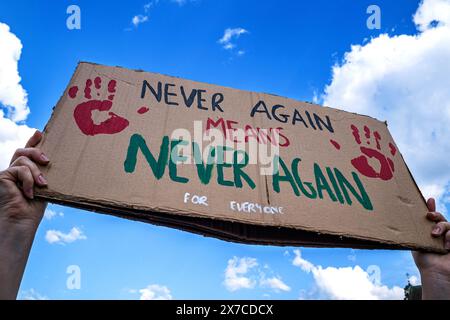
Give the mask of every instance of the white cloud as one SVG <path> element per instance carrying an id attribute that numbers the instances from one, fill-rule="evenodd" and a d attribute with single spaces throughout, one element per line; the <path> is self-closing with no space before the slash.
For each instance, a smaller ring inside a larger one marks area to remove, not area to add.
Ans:
<path id="1" fill-rule="evenodd" d="M 228 260 L 228 264 L 225 270 L 225 279 L 224 284 L 226 288 L 230 291 L 235 291 L 241 289 L 250 289 L 255 287 L 256 281 L 247 276 L 248 272 L 253 268 L 258 267 L 257 259 L 253 258 L 244 257 L 244 258 L 233 257 L 232 259 Z"/>
<path id="2" fill-rule="evenodd" d="M 223 45 L 223 48 L 227 50 L 231 50 L 231 49 L 235 48 L 235 45 L 231 43 L 227 43 Z"/>
<path id="3" fill-rule="evenodd" d="M 135 17 L 134 15 L 131 21 L 132 23 L 136 28 L 139 24 L 141 24 L 149 20 L 148 16 L 144 15 L 135 15 Z"/>
<path id="4" fill-rule="evenodd" d="M 54 210 L 47 208 L 44 213 L 44 218 L 48 220 L 50 220 L 57 216 L 62 217 L 64 216 L 64 213 L 62 212 L 58 212 Z"/>
<path id="5" fill-rule="evenodd" d="M 411 285 L 415 286 L 420 285 L 420 281 L 418 277 L 413 275 L 414 276 L 410 276 L 408 280 Z"/>
<path id="6" fill-rule="evenodd" d="M 152 1 L 147 3 L 143 6 L 144 10 L 145 14 L 146 13 L 153 7 L 159 3 L 159 0 L 154 0 Z"/>
<path id="7" fill-rule="evenodd" d="M 134 29 L 132 28 L 137 28 L 140 24 L 144 23 L 150 20 L 150 16 L 149 14 L 151 9 L 157 6 L 159 2 L 159 0 L 154 0 L 144 4 L 143 8 L 143 12 L 139 14 L 133 16 L 131 20 L 131 26 L 127 28 L 123 29 L 126 31 L 131 31 Z M 180 6 L 182 6 L 188 2 L 189 2 L 189 0 L 171 0 L 170 2 L 178 4 Z M 196 0 L 194 0 L 190 0 L 191 3 L 192 2 Z"/>
<path id="8" fill-rule="evenodd" d="M 5 169 L 9 164 L 11 156 L 17 148 L 23 147 L 30 136 L 34 133 L 35 129 L 31 128 L 24 124 L 17 124 L 16 122 L 25 120 L 30 111 L 27 105 L 27 94 L 20 83 L 21 79 L 18 69 L 18 63 L 21 55 L 22 45 L 21 41 L 10 30 L 9 26 L 0 22 L 0 41 L 1 45 L 0 56 L 0 106 L 4 106 L 4 110 L 0 109 L 0 151 L 0 170 Z"/>
<path id="9" fill-rule="evenodd" d="M 296 266 L 300 267 L 304 272 L 311 273 L 313 277 L 318 290 L 321 295 L 330 299 L 345 300 L 355 299 L 358 300 L 377 300 L 404 299 L 404 290 L 396 285 L 391 288 L 371 280 L 370 275 L 359 266 L 351 267 L 344 267 L 340 268 L 332 267 L 323 268 L 321 265 L 317 266 L 302 258 L 300 250 L 294 250 L 295 257 L 292 263 Z"/>
<path id="10" fill-rule="evenodd" d="M 447 0 L 426 0 L 422 2 L 414 16 L 414 21 L 420 31 L 425 31 L 431 27 L 433 27 L 432 23 L 435 22 L 442 27 L 442 25 L 449 26 L 450 24 L 450 2 Z"/>
<path id="11" fill-rule="evenodd" d="M 283 291 L 287 292 L 291 290 L 291 288 L 285 283 L 284 283 L 280 277 L 274 277 L 268 278 L 262 277 L 260 281 L 261 288 L 262 287 L 266 287 L 272 289 L 276 292 Z"/>
<path id="12" fill-rule="evenodd" d="M 149 21 L 149 13 L 150 9 L 151 9 L 159 3 L 159 0 L 154 0 L 144 4 L 143 9 L 143 13 L 139 14 L 133 16 L 131 20 L 131 25 L 135 28 L 136 28 L 141 24 L 146 22 Z M 133 28 L 127 28 L 124 30 L 129 31 L 133 30 L 131 29 Z"/>
<path id="13" fill-rule="evenodd" d="M 11 32 L 9 26 L 3 23 L 0 23 L 0 43 L 2 44 L 2 48 L 0 51 L 0 103 L 7 108 L 10 118 L 14 121 L 18 121 L 25 120 L 30 111 L 27 105 L 27 93 L 20 83 L 21 79 L 18 69 L 18 62 L 21 56 L 22 44 L 19 38 Z"/>
<path id="14" fill-rule="evenodd" d="M 308 261 L 302 258 L 300 250 L 294 250 L 295 256 L 295 257 L 292 263 L 294 264 L 292 265 L 299 267 L 304 271 L 309 273 L 314 267 L 314 265 Z"/>
<path id="15" fill-rule="evenodd" d="M 278 293 L 282 291 L 286 292 L 292 289 L 283 281 L 281 277 L 277 275 L 268 277 L 265 272 L 273 273 L 269 265 L 265 264 L 261 267 L 256 258 L 245 257 L 239 258 L 235 256 L 229 260 L 225 272 L 225 277 L 224 284 L 227 290 L 233 292 L 242 289 L 254 289 L 258 283 L 259 288 L 266 289 L 270 289 Z"/>
<path id="16" fill-rule="evenodd" d="M 172 300 L 173 298 L 170 291 L 168 287 L 156 284 L 152 284 L 150 285 L 149 285 L 145 288 L 139 290 L 140 296 L 140 300 Z"/>
<path id="17" fill-rule="evenodd" d="M 223 48 L 227 50 L 231 50 L 235 48 L 236 46 L 235 44 L 231 42 L 233 39 L 237 39 L 238 38 L 243 34 L 245 34 L 249 32 L 243 28 L 238 27 L 240 28 L 228 28 L 224 31 L 224 35 L 218 41 L 222 46 Z M 240 55 L 242 55 L 246 52 L 242 50 L 239 50 L 238 53 Z M 240 51 L 242 53 L 240 54 L 239 53 Z"/>
<path id="18" fill-rule="evenodd" d="M 52 244 L 56 243 L 60 244 L 71 243 L 77 240 L 83 240 L 87 239 L 87 238 L 79 228 L 75 227 L 74 227 L 68 232 L 70 233 L 64 233 L 58 230 L 48 230 L 46 233 L 45 238 L 48 243 Z"/>
<path id="19" fill-rule="evenodd" d="M 14 152 L 17 148 L 24 147 L 28 139 L 32 136 L 36 129 L 31 128 L 26 125 L 19 125 L 4 116 L 4 112 L 0 109 L 0 171 L 8 167 L 11 158 Z M 1 60 L 0 62 L 0 70 L 1 68 Z"/>
<path id="20" fill-rule="evenodd" d="M 143 8 L 144 8 L 144 12 L 146 12 L 146 13 L 151 9 L 152 5 L 152 3 L 149 3 L 145 4 Z"/>
<path id="21" fill-rule="evenodd" d="M 45 296 L 36 291 L 36 290 L 32 288 L 28 290 L 21 291 L 18 297 L 19 300 L 48 300 L 48 297 Z"/>
<path id="22" fill-rule="evenodd" d="M 336 107 L 353 112 L 370 115 L 382 120 L 387 120 L 391 131 L 406 161 L 425 196 L 441 197 L 440 209 L 443 209 L 443 202 L 450 191 L 450 133 L 448 126 L 450 118 L 450 0 L 423 0 L 413 18 L 419 32 L 415 35 L 405 35 L 391 36 L 384 34 L 372 39 L 364 45 L 352 45 L 350 52 L 346 53 L 341 64 L 334 66 L 332 70 L 332 81 L 325 89 L 322 98 L 325 105 Z"/>

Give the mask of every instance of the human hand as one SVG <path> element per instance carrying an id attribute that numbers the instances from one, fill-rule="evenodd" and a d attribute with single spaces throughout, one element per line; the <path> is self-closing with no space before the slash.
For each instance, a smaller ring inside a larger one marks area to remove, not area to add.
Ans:
<path id="1" fill-rule="evenodd" d="M 422 299 L 450 299 L 450 253 L 444 254 L 440 254 L 421 252 L 415 251 L 417 252 L 412 252 L 415 262 L 421 274 L 422 284 Z M 427 202 L 428 211 L 427 218 L 432 221 L 436 222 L 431 234 L 434 237 L 443 237 L 444 245 L 447 250 L 450 250 L 450 224 L 441 213 L 436 212 L 435 200 L 431 197 Z"/>
<path id="2" fill-rule="evenodd" d="M 36 146 L 42 138 L 42 134 L 37 130 L 23 149 L 18 149 L 15 153 L 8 168 L 0 173 L 0 295 L 0 299 L 15 299 L 18 291 L 28 257 L 35 235 L 38 226 L 42 218 L 46 206 L 45 202 L 34 199 L 34 186 L 44 186 L 48 184 L 36 164 L 46 165 L 50 162 Z"/>
<path id="3" fill-rule="evenodd" d="M 38 186 L 42 187 L 47 185 L 47 181 L 36 164 L 45 165 L 49 164 L 49 159 L 44 155 L 42 151 L 35 147 L 42 138 L 42 134 L 37 130 L 26 144 L 25 148 L 17 149 L 11 161 L 9 168 L 0 172 L 0 222 L 13 226 L 37 228 L 42 218 L 46 205 L 43 201 L 34 199 L 34 186 Z"/>

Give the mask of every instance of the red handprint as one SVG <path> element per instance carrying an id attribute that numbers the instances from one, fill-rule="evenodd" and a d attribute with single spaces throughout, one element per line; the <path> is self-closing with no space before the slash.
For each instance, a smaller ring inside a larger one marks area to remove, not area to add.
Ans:
<path id="1" fill-rule="evenodd" d="M 355 125 L 351 125 L 351 129 L 356 143 L 360 146 L 361 155 L 351 160 L 352 165 L 364 176 L 372 178 L 377 178 L 383 180 L 388 180 L 392 179 L 395 169 L 393 160 L 382 153 L 381 152 L 381 145 L 380 147 L 381 135 L 376 131 L 372 133 L 376 144 L 376 149 L 364 146 L 361 147 L 362 141 L 359 129 Z M 366 144 L 369 145 L 372 138 L 371 130 L 366 126 L 364 126 L 364 136 L 366 139 Z M 380 167 L 378 171 L 371 166 L 368 160 L 369 158 L 373 158 L 379 162 Z M 391 156 L 395 156 L 397 149 L 391 142 L 388 144 Z M 335 140 L 329 140 L 335 148 L 339 150 L 340 146 Z"/>
<path id="2" fill-rule="evenodd" d="M 93 136 L 99 134 L 114 134 L 123 131 L 129 124 L 128 120 L 119 116 L 112 112 L 108 112 L 109 118 L 99 124 L 95 124 L 92 118 L 92 111 L 96 110 L 101 111 L 108 111 L 112 108 L 113 104 L 114 95 L 116 91 L 116 80 L 109 80 L 107 91 L 108 90 L 108 100 L 92 100 L 91 89 L 93 83 L 91 79 L 87 79 L 86 82 L 84 92 L 84 97 L 89 100 L 81 103 L 76 106 L 73 113 L 75 121 L 82 132 L 86 135 Z M 99 76 L 94 79 L 94 85 L 98 96 L 100 95 L 99 91 L 101 88 L 101 84 L 102 80 Z M 69 97 L 73 99 L 77 96 L 78 90 L 78 86 L 73 86 L 68 91 Z"/>

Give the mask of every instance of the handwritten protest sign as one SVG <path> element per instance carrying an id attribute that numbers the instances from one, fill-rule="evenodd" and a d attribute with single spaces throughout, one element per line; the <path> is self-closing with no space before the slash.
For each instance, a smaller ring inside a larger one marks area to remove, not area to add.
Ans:
<path id="1" fill-rule="evenodd" d="M 432 223 L 426 221 L 426 205 L 385 123 L 369 117 L 271 95 L 233 89 L 156 74 L 88 63 L 80 63 L 66 90 L 57 105 L 45 130 L 41 147 L 52 160 L 51 166 L 43 169 L 49 181 L 49 187 L 38 191 L 39 197 L 63 204 L 185 230 L 230 241 L 265 244 L 373 248 L 406 248 L 443 251 L 442 242 L 430 237 Z"/>

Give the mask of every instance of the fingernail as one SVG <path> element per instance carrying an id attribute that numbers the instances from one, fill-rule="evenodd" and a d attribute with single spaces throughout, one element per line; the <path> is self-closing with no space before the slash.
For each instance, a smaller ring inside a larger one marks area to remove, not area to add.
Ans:
<path id="1" fill-rule="evenodd" d="M 441 232 L 441 228 L 437 226 L 432 230 L 433 235 L 434 234 L 440 234 Z"/>
<path id="2" fill-rule="evenodd" d="M 34 198 L 33 189 L 29 189 L 28 188 L 27 193 L 30 199 L 33 199 Z"/>
<path id="3" fill-rule="evenodd" d="M 445 249 L 450 250 L 450 241 L 446 241 L 445 244 Z"/>
<path id="4" fill-rule="evenodd" d="M 48 162 L 49 160 L 49 159 L 43 152 L 40 157 L 42 161 Z"/>
<path id="5" fill-rule="evenodd" d="M 45 178 L 41 173 L 38 177 L 38 180 L 40 184 L 47 184 L 47 180 Z"/>

